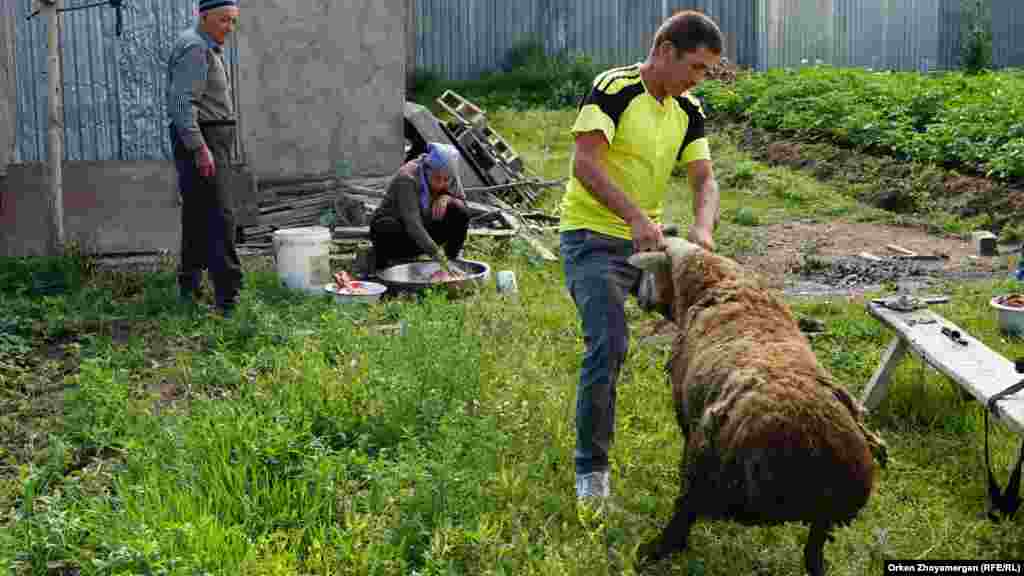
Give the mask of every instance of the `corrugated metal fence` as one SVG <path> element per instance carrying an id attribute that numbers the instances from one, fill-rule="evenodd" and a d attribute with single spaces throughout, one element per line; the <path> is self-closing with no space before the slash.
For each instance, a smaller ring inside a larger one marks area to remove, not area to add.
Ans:
<path id="1" fill-rule="evenodd" d="M 62 15 L 61 48 L 64 95 L 65 160 L 146 160 L 171 158 L 171 151 L 167 136 L 165 94 L 167 58 L 177 34 L 195 22 L 196 0 L 133 0 L 124 4 L 122 36 L 116 36 L 116 11 L 108 6 L 66 12 Z M 47 155 L 47 62 L 46 21 L 38 17 L 26 19 L 32 9 L 32 0 L 17 0 L 16 29 L 18 122 L 16 162 L 42 161 Z M 74 8 L 96 3 L 92 0 L 67 0 L 64 8 Z M 233 68 L 237 67 L 237 48 L 232 42 L 226 52 Z"/>
<path id="2" fill-rule="evenodd" d="M 823 64 L 905 70 L 948 70 L 959 66 L 962 26 L 961 0 L 521 0 L 513 3 L 501 0 L 416 0 L 417 66 L 453 80 L 473 79 L 483 72 L 502 68 L 509 50 L 528 39 L 542 42 L 549 54 L 563 51 L 584 53 L 603 65 L 621 65 L 644 59 L 655 30 L 665 16 L 683 8 L 697 8 L 713 16 L 727 35 L 727 56 L 739 64 L 760 69 Z M 999 66 L 1024 65 L 1024 0 L 987 0 L 992 3 L 994 65 Z"/>
<path id="3" fill-rule="evenodd" d="M 1024 67 L 1024 0 L 991 0 L 992 4 L 993 36 L 993 61 L 996 66 L 1004 67 L 1011 66 Z"/>
<path id="4" fill-rule="evenodd" d="M 878 69 L 916 70 L 950 69 L 957 65 L 960 25 L 959 0 L 770 0 L 766 17 L 767 43 L 766 66 L 770 68 L 822 63 L 842 67 L 868 67 Z"/>
<path id="5" fill-rule="evenodd" d="M 510 50 L 520 44 L 532 41 L 542 43 L 549 53 L 584 53 L 603 66 L 630 64 L 645 58 L 657 27 L 667 15 L 683 9 L 694 8 L 704 11 L 720 22 L 727 37 L 727 53 L 733 60 L 748 61 L 757 58 L 756 10 L 751 10 L 752 0 L 516 0 L 416 0 L 417 65 L 452 80 L 472 79 L 484 72 L 502 68 Z"/>

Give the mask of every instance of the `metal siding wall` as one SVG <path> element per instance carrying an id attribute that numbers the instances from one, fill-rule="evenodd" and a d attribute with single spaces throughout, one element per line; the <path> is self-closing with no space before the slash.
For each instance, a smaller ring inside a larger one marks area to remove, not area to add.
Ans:
<path id="1" fill-rule="evenodd" d="M 818 60 L 837 67 L 863 67 L 881 69 L 919 70 L 926 61 L 929 69 L 949 68 L 949 54 L 955 50 L 948 32 L 950 18 L 958 18 L 958 12 L 949 13 L 950 0 L 768 0 L 768 14 L 766 18 L 766 33 L 767 59 L 770 67 L 796 67 L 813 64 Z"/>
<path id="2" fill-rule="evenodd" d="M 549 53 L 568 52 L 585 54 L 601 65 L 610 66 L 630 64 L 646 57 L 654 32 L 663 19 L 663 6 L 671 13 L 685 9 L 700 9 L 717 20 L 737 54 L 731 55 L 738 63 L 754 66 L 758 60 L 757 21 L 751 0 L 590 0 L 522 0 L 515 2 L 496 0 L 417 0 L 417 65 L 450 80 L 474 79 L 487 71 L 499 69 L 503 65 L 508 52 L 520 42 L 531 38 L 541 42 Z"/>
<path id="3" fill-rule="evenodd" d="M 997 67 L 1024 67 L 1024 0 L 991 0 L 992 4 L 993 64 Z"/>
<path id="4" fill-rule="evenodd" d="M 960 65 L 961 33 L 962 18 L 961 11 L 961 0 L 940 0 L 939 31 L 938 68 L 947 70 L 956 68 Z"/>
<path id="5" fill-rule="evenodd" d="M 734 62 L 745 66 L 756 67 L 759 61 L 759 55 L 757 33 L 757 12 L 755 0 L 669 0 L 670 13 L 686 9 L 695 9 L 706 13 L 716 21 L 726 37 L 726 55 Z M 653 36 L 654 29 L 661 22 L 660 13 L 656 22 L 652 24 L 648 44 Z"/>
<path id="6" fill-rule="evenodd" d="M 17 98 L 14 23 L 16 19 L 16 0 L 0 0 L 0 122 L 4 123 L 0 127 L 0 175 L 6 174 L 8 164 L 17 161 L 16 134 L 18 120 L 17 115 Z"/>
<path id="7" fill-rule="evenodd" d="M 195 0 L 136 0 L 125 4 L 122 36 L 117 38 L 115 11 L 107 6 L 63 13 L 61 19 L 61 61 L 64 91 L 65 160 L 150 160 L 171 158 L 171 151 L 166 132 L 166 62 L 174 41 L 180 32 L 194 23 Z M 17 21 L 18 135 L 19 160 L 25 162 L 41 161 L 47 157 L 46 44 L 46 22 L 37 17 L 27 21 L 22 16 Z M 229 40 L 227 62 L 233 71 L 237 69 L 237 45 Z M 19 0 L 18 11 L 27 15 L 31 10 L 32 0 Z M 89 4 L 92 0 L 72 0 L 65 3 L 68 8 Z"/>

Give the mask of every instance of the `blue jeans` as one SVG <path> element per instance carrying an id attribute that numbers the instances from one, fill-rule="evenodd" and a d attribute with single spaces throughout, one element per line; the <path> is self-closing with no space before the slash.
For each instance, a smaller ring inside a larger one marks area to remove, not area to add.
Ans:
<path id="1" fill-rule="evenodd" d="M 585 349 L 577 390 L 575 467 L 578 474 L 608 470 L 608 455 L 614 438 L 616 391 L 616 384 L 628 351 L 629 333 L 624 306 L 629 293 L 636 295 L 642 271 L 626 262 L 633 251 L 633 242 L 586 230 L 575 230 L 561 233 L 560 248 L 567 288 L 576 306 L 582 325 Z"/>

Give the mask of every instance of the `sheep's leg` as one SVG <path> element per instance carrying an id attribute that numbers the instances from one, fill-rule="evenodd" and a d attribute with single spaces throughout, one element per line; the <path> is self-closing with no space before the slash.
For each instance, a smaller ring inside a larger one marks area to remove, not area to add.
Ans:
<path id="1" fill-rule="evenodd" d="M 638 559 L 641 565 L 652 564 L 678 551 L 685 550 L 688 545 L 688 537 L 692 525 L 696 520 L 697 514 L 689 504 L 686 495 L 682 494 L 675 500 L 675 513 L 668 524 L 657 538 L 641 546 L 638 552 Z"/>
<path id="2" fill-rule="evenodd" d="M 832 527 L 830 524 L 822 522 L 816 522 L 811 525 L 804 552 L 805 560 L 805 566 L 810 576 L 825 576 L 824 546 L 826 540 L 832 541 L 831 531 Z"/>

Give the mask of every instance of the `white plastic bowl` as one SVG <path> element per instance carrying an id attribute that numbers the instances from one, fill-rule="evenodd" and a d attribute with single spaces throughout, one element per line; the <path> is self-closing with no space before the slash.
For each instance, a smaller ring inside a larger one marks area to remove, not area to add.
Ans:
<path id="1" fill-rule="evenodd" d="M 336 302 L 341 303 L 373 303 L 378 301 L 383 294 L 387 291 L 387 287 L 380 283 L 365 281 L 354 281 L 358 286 L 365 289 L 367 293 L 356 293 L 350 294 L 340 292 L 336 283 L 329 283 L 324 286 L 324 290 L 333 296 Z"/>
<path id="2" fill-rule="evenodd" d="M 990 300 L 990 307 L 997 309 L 999 327 L 1004 333 L 1011 334 L 1024 334 L 1024 307 L 1020 308 L 1009 306 L 1003 304 L 1004 300 L 1014 294 L 1009 294 L 995 297 Z"/>

